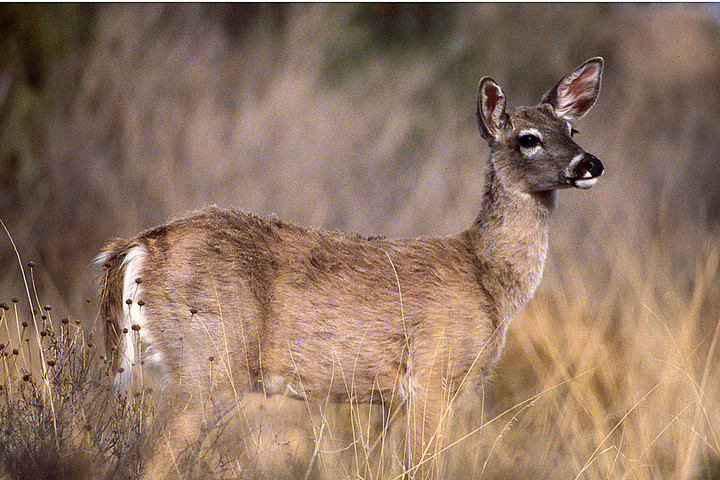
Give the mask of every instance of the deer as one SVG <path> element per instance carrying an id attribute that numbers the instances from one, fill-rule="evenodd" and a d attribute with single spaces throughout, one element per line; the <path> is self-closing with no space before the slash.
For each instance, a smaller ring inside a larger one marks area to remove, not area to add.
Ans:
<path id="1" fill-rule="evenodd" d="M 480 135 L 490 146 L 479 213 L 469 229 L 449 236 L 396 239 L 363 236 L 296 225 L 237 210 L 209 206 L 139 234 L 135 238 L 113 240 L 99 254 L 101 314 L 105 321 L 106 349 L 111 352 L 116 390 L 125 391 L 149 385 L 181 407 L 168 408 L 167 438 L 190 438 L 198 422 L 181 420 L 207 391 L 223 398 L 239 398 L 251 392 L 286 396 L 311 402 L 381 403 L 393 400 L 406 405 L 408 477 L 429 480 L 439 476 L 449 408 L 464 392 L 483 388 L 499 358 L 511 320 L 532 296 L 542 277 L 548 246 L 548 221 L 555 208 L 557 190 L 569 188 L 589 189 L 605 171 L 601 162 L 574 142 L 574 124 L 595 104 L 600 88 L 604 59 L 595 56 L 573 70 L 545 94 L 538 105 L 506 110 L 506 95 L 490 76 L 479 81 L 476 112 Z M 148 457 L 145 472 L 161 471 L 162 448 L 173 449 L 173 439 Z M 208 358 L 216 362 L 214 378 L 208 376 Z"/>

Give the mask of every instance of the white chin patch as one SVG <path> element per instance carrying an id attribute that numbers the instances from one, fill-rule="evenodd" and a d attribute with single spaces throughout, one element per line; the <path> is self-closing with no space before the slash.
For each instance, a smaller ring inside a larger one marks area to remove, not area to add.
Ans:
<path id="1" fill-rule="evenodd" d="M 587 189 L 593 186 L 597 181 L 599 177 L 594 177 L 592 178 L 588 178 L 576 179 L 572 181 L 572 185 L 577 188 L 583 189 Z"/>

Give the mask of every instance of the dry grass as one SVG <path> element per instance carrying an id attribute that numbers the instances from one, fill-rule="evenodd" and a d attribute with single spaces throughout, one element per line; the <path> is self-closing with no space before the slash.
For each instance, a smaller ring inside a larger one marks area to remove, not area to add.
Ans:
<path id="1" fill-rule="evenodd" d="M 34 265 L 31 261 L 28 265 L 30 276 L 25 299 L 13 297 L 10 305 L 3 303 L 0 307 L 0 330 L 7 342 L 0 344 L 2 366 L 0 376 L 0 478 L 42 479 L 111 478 L 133 478 L 146 439 L 144 419 L 153 411 L 143 397 L 117 397 L 109 387 L 110 367 L 79 321 L 64 318 L 54 321 L 50 304 L 41 307 L 32 279 Z M 26 310 L 27 301 L 33 306 L 31 310 Z"/>
<path id="2" fill-rule="evenodd" d="M 720 312 L 720 174 L 716 164 L 720 149 L 720 28 L 701 6 L 507 5 L 448 6 L 438 21 L 420 11 L 356 6 L 297 6 L 248 12 L 224 7 L 108 6 L 93 12 L 95 29 L 87 43 L 49 63 L 50 80 L 42 87 L 27 87 L 17 66 L 1 73 L 2 216 L 24 258 L 39 263 L 33 271 L 38 291 L 27 296 L 9 242 L 2 242 L 1 300 L 7 303 L 0 329 L 5 334 L 3 399 L 2 451 L 8 478 L 26 478 L 7 459 L 56 459 L 72 479 L 87 471 L 132 473 L 132 452 L 146 440 L 133 429 L 144 405 L 114 404 L 103 413 L 126 412 L 121 448 L 101 454 L 113 436 L 82 432 L 112 431 L 89 391 L 103 392 L 102 362 L 77 385 L 49 369 L 45 378 L 38 368 L 37 334 L 30 311 L 48 303 L 73 319 L 67 327 L 56 319 L 43 341 L 49 359 L 57 356 L 51 338 L 69 358 L 84 358 L 96 305 L 83 302 L 91 295 L 89 261 L 110 236 L 124 236 L 206 203 L 230 205 L 300 223 L 389 236 L 447 234 L 466 227 L 476 214 L 486 153 L 473 122 L 474 92 L 478 77 L 491 74 L 502 85 L 513 105 L 535 102 L 563 73 L 592 55 L 604 55 L 607 65 L 601 99 L 580 126 L 579 142 L 606 164 L 607 174 L 590 192 L 562 192 L 551 230 L 550 254 L 543 282 L 531 302 L 514 321 L 499 368 L 484 392 L 459 402 L 445 463 L 449 478 L 655 478 L 710 479 L 720 477 L 720 388 L 718 344 Z M 264 400 L 250 396 L 230 415 L 210 414 L 204 442 L 191 448 L 177 464 L 193 477 L 312 478 L 394 478 L 402 472 L 401 420 L 386 429 L 380 407 L 330 406 L 321 409 L 283 398 Z M 404 17 L 404 28 L 385 28 Z M 434 35 L 418 35 L 413 22 Z M 31 381 L 21 382 L 25 370 L 32 371 Z M 82 331 L 71 322 L 83 317 Z"/>

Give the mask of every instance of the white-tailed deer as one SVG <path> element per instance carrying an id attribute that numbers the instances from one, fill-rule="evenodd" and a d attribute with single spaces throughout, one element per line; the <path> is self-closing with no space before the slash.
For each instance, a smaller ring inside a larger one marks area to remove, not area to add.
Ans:
<path id="1" fill-rule="evenodd" d="M 380 402 L 393 399 L 407 402 L 411 474 L 416 478 L 436 477 L 448 404 L 463 390 L 480 387 L 498 360 L 510 320 L 532 295 L 542 276 L 548 242 L 547 223 L 555 204 L 555 190 L 568 187 L 590 188 L 604 171 L 601 162 L 573 142 L 573 124 L 591 108 L 599 93 L 603 59 L 591 58 L 559 81 L 543 98 L 539 105 L 506 111 L 506 98 L 496 82 L 485 76 L 478 85 L 477 112 L 480 133 L 490 146 L 480 213 L 470 228 L 456 235 L 439 238 L 399 239 L 369 238 L 297 226 L 236 211 L 210 207 L 145 232 L 130 240 L 117 240 L 108 245 L 96 261 L 105 267 L 102 277 L 102 313 L 106 321 L 107 348 L 114 353 L 116 387 L 127 389 L 149 386 L 181 402 L 186 412 L 207 393 L 235 399 L 250 391 L 283 394 L 313 402 Z M 168 437 L 188 435 L 198 426 L 170 420 Z M 209 357 L 215 358 L 215 376 L 208 376 Z M 150 470 L 159 458 L 157 451 L 148 461 Z"/>

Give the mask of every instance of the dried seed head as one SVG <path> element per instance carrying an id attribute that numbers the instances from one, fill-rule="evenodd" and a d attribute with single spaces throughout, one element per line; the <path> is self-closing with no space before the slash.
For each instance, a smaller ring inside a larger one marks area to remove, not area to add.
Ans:
<path id="1" fill-rule="evenodd" d="M 124 368 L 123 367 L 119 367 L 121 368 L 118 368 L 117 373 L 122 373 L 124 372 Z"/>
<path id="2" fill-rule="evenodd" d="M 5 303 L 0 303 L 0 307 L 1 309 L 6 311 L 9 310 L 9 306 Z"/>
<path id="3" fill-rule="evenodd" d="M 36 263 L 32 261 L 31 261 L 27 263 L 28 267 L 32 269 L 33 268 L 36 266 Z"/>
<path id="4" fill-rule="evenodd" d="M 47 363 L 48 366 L 53 367 L 57 364 L 56 363 L 54 360 L 48 360 Z"/>
<path id="5" fill-rule="evenodd" d="M 215 360 L 214 356 L 209 356 L 208 359 L 211 363 L 212 362 Z"/>
<path id="6" fill-rule="evenodd" d="M 132 327 L 131 327 L 133 331 L 139 331 L 141 330 L 141 326 L 137 324 L 133 324 Z"/>
<path id="7" fill-rule="evenodd" d="M 47 320 L 48 316 L 47 318 L 47 315 L 43 314 L 41 317 L 42 320 Z"/>
<path id="8" fill-rule="evenodd" d="M 136 278 L 135 281 L 136 284 L 140 284 L 142 283 L 142 279 L 140 278 Z"/>
<path id="9" fill-rule="evenodd" d="M 75 320 L 76 325 L 79 325 L 77 326 L 81 325 L 81 321 L 79 320 Z"/>
<path id="10" fill-rule="evenodd" d="M 46 311 L 50 311 L 51 310 L 51 306 L 50 305 L 46 305 L 42 308 Z"/>
<path id="11" fill-rule="evenodd" d="M 43 337 L 47 336 L 47 331 L 43 330 L 41 331 L 40 332 L 40 336 Z"/>
<path id="12" fill-rule="evenodd" d="M 25 374 L 22 376 L 22 380 L 26 382 L 30 381 L 31 377 L 31 375 L 29 374 Z"/>
<path id="13" fill-rule="evenodd" d="M 14 297 L 10 300 L 14 303 L 18 303 L 19 301 L 18 297 Z"/>
<path id="14" fill-rule="evenodd" d="M 13 349 L 12 352 L 12 354 L 16 356 L 19 355 L 19 350 L 17 349 Z"/>
<path id="15" fill-rule="evenodd" d="M 137 302 L 138 306 L 142 307 L 143 306 L 145 305 L 145 301 L 143 300 L 138 300 Z"/>
<path id="16" fill-rule="evenodd" d="M 127 298 L 125 302 L 127 305 L 131 305 L 132 304 L 132 300 L 129 298 L 128 299 Z"/>
<path id="17" fill-rule="evenodd" d="M 112 267 L 112 263 L 110 261 L 106 261 L 104 264 L 104 267 L 108 269 Z"/>
<path id="18" fill-rule="evenodd" d="M 194 315 L 198 313 L 197 309 L 193 307 L 191 307 L 190 310 L 191 315 Z"/>
<path id="19" fill-rule="evenodd" d="M 122 333 L 126 334 L 127 332 L 128 334 L 128 330 L 125 326 L 122 330 Z"/>
<path id="20" fill-rule="evenodd" d="M 66 324 L 70 323 L 68 318 L 63 318 L 62 320 L 61 318 L 61 323 Z"/>
<path id="21" fill-rule="evenodd" d="M 28 327 L 28 322 L 26 321 L 24 321 L 21 323 L 23 327 Z"/>

